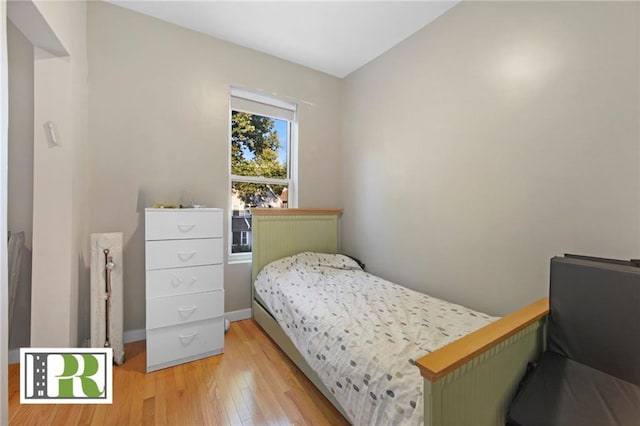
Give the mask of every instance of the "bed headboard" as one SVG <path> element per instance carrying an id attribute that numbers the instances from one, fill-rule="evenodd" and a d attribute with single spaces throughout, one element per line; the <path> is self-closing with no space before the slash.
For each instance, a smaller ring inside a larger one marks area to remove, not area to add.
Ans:
<path id="1" fill-rule="evenodd" d="M 339 242 L 339 228 L 338 219 L 343 210 L 338 209 L 275 209 L 264 208 L 260 209 L 252 209 L 252 286 L 257 275 L 263 267 L 272 261 L 306 251 L 311 251 L 329 253 L 337 253 Z"/>

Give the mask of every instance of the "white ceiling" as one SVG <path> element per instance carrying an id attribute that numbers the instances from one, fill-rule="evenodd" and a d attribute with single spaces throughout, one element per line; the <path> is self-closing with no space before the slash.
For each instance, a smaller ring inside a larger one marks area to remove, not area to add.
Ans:
<path id="1" fill-rule="evenodd" d="M 344 77 L 408 37 L 457 4 L 458 0 L 440 1 L 328 1 L 324 2 L 282 1 L 172 1 L 150 0 L 145 1 L 107 0 L 111 3 L 225 40 L 339 77 Z"/>

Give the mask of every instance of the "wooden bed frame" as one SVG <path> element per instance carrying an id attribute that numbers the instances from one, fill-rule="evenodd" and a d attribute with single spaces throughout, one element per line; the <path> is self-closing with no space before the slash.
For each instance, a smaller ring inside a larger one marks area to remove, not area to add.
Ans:
<path id="1" fill-rule="evenodd" d="M 419 359 L 416 363 L 424 379 L 424 426 L 483 426 L 487 425 L 504 426 L 508 405 L 525 371 L 527 363 L 536 359 L 543 352 L 545 323 L 548 312 L 548 298 L 544 298 L 498 320 Z M 339 243 L 339 220 L 342 210 L 314 209 L 252 209 L 252 236 L 253 240 L 252 283 L 262 267 L 275 260 L 306 251 L 338 253 Z M 252 298 L 253 318 L 338 410 L 348 419 L 339 403 L 328 390 L 275 320 L 255 299 L 252 286 Z"/>

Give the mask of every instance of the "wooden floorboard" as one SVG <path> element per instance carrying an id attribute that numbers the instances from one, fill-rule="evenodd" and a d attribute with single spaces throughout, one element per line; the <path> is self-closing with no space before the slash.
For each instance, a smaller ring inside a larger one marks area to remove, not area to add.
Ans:
<path id="1" fill-rule="evenodd" d="M 252 319 L 232 323 L 225 337 L 225 350 L 223 354 L 146 374 L 145 341 L 129 343 L 125 346 L 126 364 L 113 367 L 113 405 L 21 405 L 19 394 L 19 364 L 9 365 L 9 425 L 65 425 L 177 425 L 181 426 L 220 425 L 242 426 L 247 425 L 348 425 L 347 421 L 340 414 L 261 329 Z"/>

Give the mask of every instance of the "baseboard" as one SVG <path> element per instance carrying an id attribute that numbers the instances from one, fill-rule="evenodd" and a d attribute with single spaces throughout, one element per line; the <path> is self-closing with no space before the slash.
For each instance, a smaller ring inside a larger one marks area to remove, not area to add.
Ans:
<path id="1" fill-rule="evenodd" d="M 225 317 L 231 322 L 233 322 L 252 318 L 252 312 L 251 308 L 247 308 L 247 309 L 238 310 L 225 313 Z"/>
<path id="2" fill-rule="evenodd" d="M 123 337 L 124 343 L 128 343 L 137 341 L 146 340 L 146 330 L 144 329 L 132 329 L 134 330 L 130 330 L 124 331 L 124 335 Z"/>
<path id="3" fill-rule="evenodd" d="M 228 312 L 225 313 L 225 317 L 231 322 L 233 322 L 252 318 L 252 310 L 250 308 Z M 134 329 L 130 330 L 124 331 L 124 343 L 127 343 L 146 339 L 146 329 Z M 19 357 L 19 350 L 18 355 Z"/>
<path id="4" fill-rule="evenodd" d="M 128 343 L 147 339 L 146 338 L 146 329 L 134 329 L 130 330 L 124 331 L 124 343 Z M 225 317 L 231 322 L 243 320 L 252 318 L 252 310 L 250 308 L 246 309 L 238 310 L 225 313 Z M 20 354 L 20 348 L 8 350 L 8 363 L 10 364 L 19 362 Z"/>
<path id="5" fill-rule="evenodd" d="M 20 360 L 20 349 L 18 348 L 16 349 L 10 349 L 8 352 L 8 363 L 11 364 L 18 363 Z"/>

